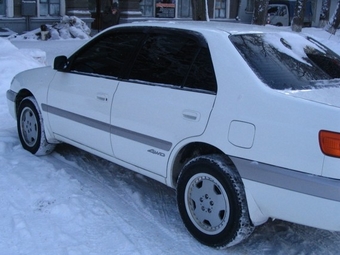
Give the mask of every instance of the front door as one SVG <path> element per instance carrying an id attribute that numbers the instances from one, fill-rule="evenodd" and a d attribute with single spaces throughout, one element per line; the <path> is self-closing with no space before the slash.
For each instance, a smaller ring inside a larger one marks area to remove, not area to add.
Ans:
<path id="1" fill-rule="evenodd" d="M 53 131 L 59 139 L 74 142 L 109 155 L 113 154 L 111 145 L 110 136 L 111 129 L 110 124 L 112 101 L 121 76 L 130 57 L 143 36 L 143 33 L 135 33 L 120 30 L 116 31 L 109 31 L 97 37 L 78 51 L 68 60 L 69 66 L 62 71 L 58 71 L 51 83 L 48 94 L 48 106 L 49 118 L 51 125 Z"/>
<path id="2" fill-rule="evenodd" d="M 53 80 L 50 85 L 48 97 L 48 106 L 49 120 L 53 132 L 60 140 L 76 142 L 76 143 L 112 156 L 112 150 L 110 142 L 110 113 L 113 95 L 117 87 L 118 82 L 114 80 L 66 72 L 57 72 Z"/>

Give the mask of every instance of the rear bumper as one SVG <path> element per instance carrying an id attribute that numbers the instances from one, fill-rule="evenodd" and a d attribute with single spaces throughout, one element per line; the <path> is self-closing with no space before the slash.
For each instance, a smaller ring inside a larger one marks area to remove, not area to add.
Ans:
<path id="1" fill-rule="evenodd" d="M 336 231 L 340 231 L 340 180 L 305 173 L 251 161 L 238 158 L 232 158 L 243 180 L 245 186 L 250 216 L 255 224 L 263 221 L 268 218 L 277 218 L 288 221 L 318 228 Z"/>

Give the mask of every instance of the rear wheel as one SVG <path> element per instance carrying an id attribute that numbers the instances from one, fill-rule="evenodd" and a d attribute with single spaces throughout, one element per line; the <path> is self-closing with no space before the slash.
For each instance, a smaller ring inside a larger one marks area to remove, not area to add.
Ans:
<path id="1" fill-rule="evenodd" d="M 218 248 L 223 248 L 235 245 L 251 234 L 254 228 L 249 219 L 244 189 L 242 181 L 233 164 L 220 155 L 209 155 L 207 156 L 201 156 L 192 160 L 185 165 L 179 178 L 177 189 L 177 200 L 180 213 L 183 221 L 190 233 L 203 244 Z"/>
<path id="2" fill-rule="evenodd" d="M 47 142 L 44 131 L 43 120 L 36 101 L 33 97 L 27 97 L 21 101 L 18 110 L 17 127 L 20 141 L 23 147 L 23 148 L 27 150 L 33 154 L 40 155 L 45 155 L 51 153 L 56 145 Z"/>

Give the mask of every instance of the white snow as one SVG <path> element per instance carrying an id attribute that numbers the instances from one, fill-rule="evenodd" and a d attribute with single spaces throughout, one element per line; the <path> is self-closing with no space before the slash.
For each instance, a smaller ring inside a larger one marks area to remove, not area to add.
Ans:
<path id="1" fill-rule="evenodd" d="M 0 255 L 17 255 L 21 254 L 40 255 L 127 254 L 167 254 L 171 255 L 194 254 L 317 254 L 338 254 L 340 247 L 340 233 L 320 230 L 278 220 L 269 222 L 256 228 L 253 234 L 248 239 L 236 246 L 220 251 L 202 245 L 190 236 L 182 223 L 176 206 L 175 191 L 147 178 L 68 145 L 58 146 L 55 152 L 49 156 L 39 157 L 30 154 L 21 147 L 16 130 L 16 122 L 9 116 L 6 100 L 6 92 L 14 75 L 23 70 L 51 63 L 56 55 L 68 55 L 88 40 L 55 40 L 43 41 L 18 39 L 12 42 L 0 38 L 0 212 Z M 320 29 L 310 28 L 302 31 L 318 38 L 340 55 L 340 34 L 332 36 Z"/>
<path id="2" fill-rule="evenodd" d="M 302 40 L 300 36 L 296 33 L 281 32 L 279 33 L 269 33 L 265 34 L 264 39 L 268 44 L 274 45 L 277 49 L 279 51 L 286 54 L 299 61 L 307 64 L 310 65 L 305 59 L 307 56 L 304 50 L 305 45 L 306 47 L 316 48 L 316 45 L 311 42 L 307 40 Z M 283 39 L 290 47 L 291 45 L 291 49 L 287 48 L 281 41 Z M 324 52 L 323 48 L 318 48 L 319 51 Z"/>
<path id="3" fill-rule="evenodd" d="M 65 15 L 59 20 L 61 21 L 53 25 L 47 24 L 43 24 L 46 25 L 47 37 L 53 40 L 66 39 L 70 39 L 74 38 L 79 39 L 90 39 L 91 29 L 87 26 L 85 22 L 75 16 L 69 16 Z M 37 27 L 37 29 L 27 32 L 21 35 L 14 34 L 8 37 L 13 40 L 34 40 L 41 39 L 41 29 Z"/>

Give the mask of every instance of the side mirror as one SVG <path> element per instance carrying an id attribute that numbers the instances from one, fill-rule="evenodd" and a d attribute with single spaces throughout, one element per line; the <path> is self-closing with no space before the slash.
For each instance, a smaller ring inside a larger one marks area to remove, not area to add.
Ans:
<path id="1" fill-rule="evenodd" d="M 55 70 L 62 71 L 66 69 L 68 62 L 68 60 L 66 56 L 58 56 L 54 59 L 54 63 L 53 67 Z"/>

